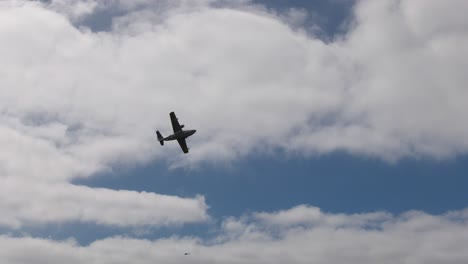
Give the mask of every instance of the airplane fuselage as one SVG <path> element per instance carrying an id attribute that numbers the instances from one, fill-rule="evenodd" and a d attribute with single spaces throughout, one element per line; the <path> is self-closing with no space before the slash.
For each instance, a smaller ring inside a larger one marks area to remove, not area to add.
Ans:
<path id="1" fill-rule="evenodd" d="M 166 141 L 176 140 L 180 139 L 184 139 L 192 135 L 197 131 L 195 130 L 182 130 L 163 139 Z"/>

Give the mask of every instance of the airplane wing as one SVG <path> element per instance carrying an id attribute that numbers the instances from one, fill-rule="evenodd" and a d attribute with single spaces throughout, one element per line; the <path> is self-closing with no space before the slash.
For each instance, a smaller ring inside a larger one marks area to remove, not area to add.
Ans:
<path id="1" fill-rule="evenodd" d="M 187 148 L 186 140 L 184 139 L 177 139 L 178 142 L 180 146 L 184 153 L 188 153 L 189 151 L 188 146 Z"/>
<path id="2" fill-rule="evenodd" d="M 174 133 L 180 132 L 182 129 L 182 127 L 179 123 L 177 118 L 174 112 L 171 112 L 170 115 L 172 125 Z"/>

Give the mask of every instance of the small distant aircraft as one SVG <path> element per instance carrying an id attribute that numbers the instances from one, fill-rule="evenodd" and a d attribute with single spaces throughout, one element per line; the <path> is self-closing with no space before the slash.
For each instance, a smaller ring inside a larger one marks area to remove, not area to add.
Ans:
<path id="1" fill-rule="evenodd" d="M 178 119 L 173 111 L 172 113 L 171 111 L 170 116 L 174 134 L 171 135 L 165 138 L 162 135 L 159 131 L 156 131 L 157 137 L 162 147 L 164 145 L 164 141 L 166 141 L 177 140 L 180 146 L 184 153 L 188 153 L 189 152 L 189 148 L 187 146 L 186 142 L 186 138 L 192 135 L 197 131 L 195 130 L 183 130 L 184 126 L 179 124 Z"/>
<path id="2" fill-rule="evenodd" d="M 184 253 L 185 256 L 190 255 L 190 253 Z"/>

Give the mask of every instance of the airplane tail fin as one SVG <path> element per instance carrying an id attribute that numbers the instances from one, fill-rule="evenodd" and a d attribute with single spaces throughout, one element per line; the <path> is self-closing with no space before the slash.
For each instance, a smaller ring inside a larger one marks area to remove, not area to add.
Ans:
<path id="1" fill-rule="evenodd" d="M 157 136 L 159 143 L 160 141 L 161 146 L 165 145 L 164 144 L 164 138 L 160 132 L 158 131 L 156 131 Z"/>

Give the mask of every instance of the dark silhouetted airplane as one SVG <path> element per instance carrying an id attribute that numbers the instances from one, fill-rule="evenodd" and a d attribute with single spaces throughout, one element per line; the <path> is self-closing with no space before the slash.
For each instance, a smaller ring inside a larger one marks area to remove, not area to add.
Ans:
<path id="1" fill-rule="evenodd" d="M 165 141 L 177 140 L 184 153 L 188 153 L 189 152 L 189 148 L 187 146 L 186 142 L 186 138 L 192 135 L 197 131 L 195 130 L 183 130 L 184 126 L 179 124 L 178 119 L 173 111 L 172 113 L 171 111 L 170 116 L 174 134 L 171 135 L 165 138 L 162 135 L 159 131 L 156 131 L 157 136 L 159 143 L 160 141 L 161 146 L 163 146 Z"/>

